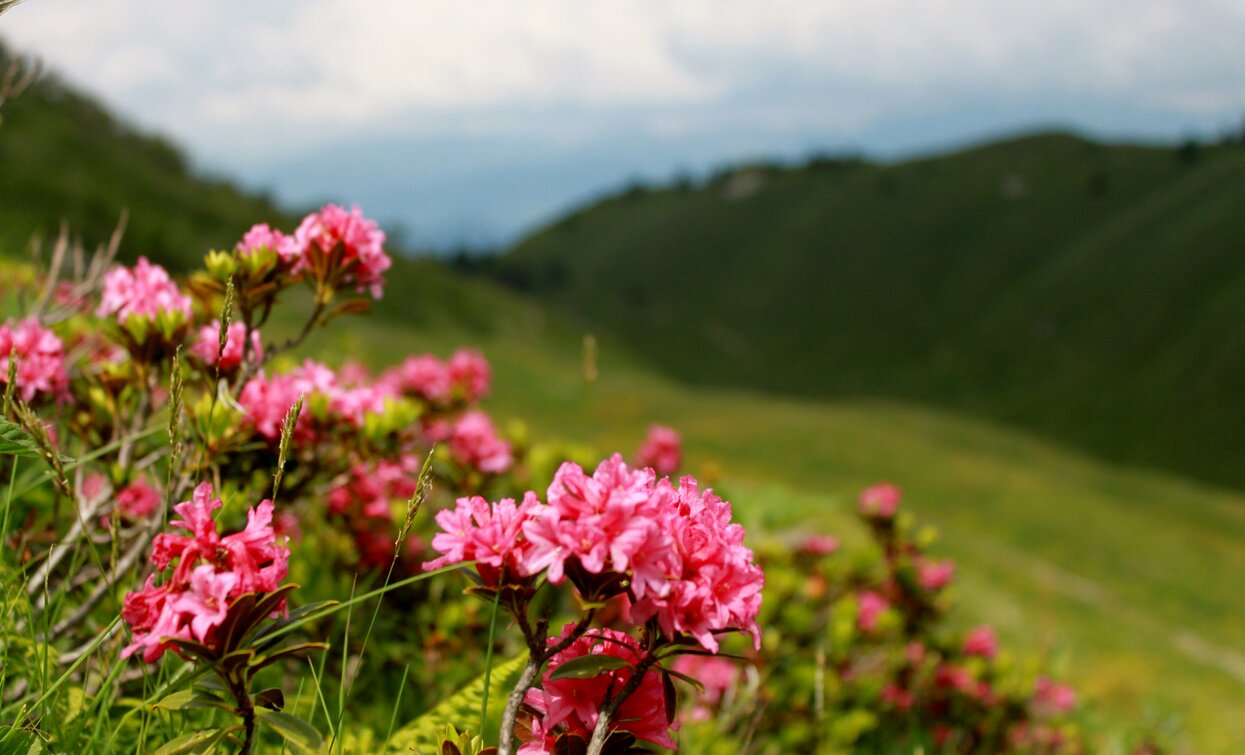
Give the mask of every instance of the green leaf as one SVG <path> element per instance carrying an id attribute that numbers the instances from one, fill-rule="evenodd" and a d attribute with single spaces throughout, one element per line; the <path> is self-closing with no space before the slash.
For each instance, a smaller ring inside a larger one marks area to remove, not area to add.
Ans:
<path id="1" fill-rule="evenodd" d="M 275 711 L 279 711 L 283 709 L 285 705 L 283 692 L 278 688 L 268 688 L 254 695 L 253 698 L 255 705 Z"/>
<path id="2" fill-rule="evenodd" d="M 392 736 L 387 752 L 418 752 L 435 753 L 439 751 L 447 725 L 477 720 L 484 695 L 484 675 L 482 674 L 449 697 L 445 698 L 433 708 L 404 726 Z M 523 654 L 513 659 L 492 665 L 489 683 L 489 697 L 505 698 L 513 688 L 527 661 L 527 655 Z M 490 706 L 499 719 L 502 706 Z"/>
<path id="3" fill-rule="evenodd" d="M 314 752 L 322 748 L 323 740 L 319 731 L 310 723 L 296 716 L 284 712 L 271 710 L 264 708 L 258 708 L 256 712 L 259 718 L 268 726 L 282 736 L 286 743 L 297 750 Z"/>
<path id="4" fill-rule="evenodd" d="M 704 691 L 704 685 L 699 681 L 687 675 L 669 668 L 663 667 L 659 667 L 660 672 L 669 677 L 674 677 L 690 685 L 699 691 Z"/>
<path id="5" fill-rule="evenodd" d="M 0 727 L 0 751 L 6 755 L 38 755 L 45 751 L 42 740 L 33 731 L 4 725 Z"/>
<path id="6" fill-rule="evenodd" d="M 184 753 L 204 753 L 214 746 L 236 726 L 229 729 L 212 729 L 194 732 L 180 736 L 168 742 L 155 751 L 154 755 L 174 755 Z"/>
<path id="7" fill-rule="evenodd" d="M 233 710 L 232 706 L 221 698 L 209 692 L 198 689 L 186 689 L 168 695 L 156 703 L 153 707 L 166 710 L 174 710 L 197 709 L 215 707 L 227 710 Z"/>
<path id="8" fill-rule="evenodd" d="M 19 425 L 5 418 L 0 418 L 0 454 L 12 455 L 22 457 L 41 457 L 42 455 L 37 445 L 31 436 Z"/>
<path id="9" fill-rule="evenodd" d="M 601 653 L 582 656 L 567 661 L 558 666 L 549 676 L 549 680 L 568 679 L 583 679 L 595 677 L 606 671 L 614 670 L 631 666 L 630 662 L 622 658 Z"/>
<path id="10" fill-rule="evenodd" d="M 253 675 L 261 669 L 286 658 L 304 656 L 315 650 L 323 650 L 328 648 L 330 644 L 323 642 L 304 642 L 279 649 L 269 654 L 255 656 L 249 663 L 250 667 L 249 673 Z"/>

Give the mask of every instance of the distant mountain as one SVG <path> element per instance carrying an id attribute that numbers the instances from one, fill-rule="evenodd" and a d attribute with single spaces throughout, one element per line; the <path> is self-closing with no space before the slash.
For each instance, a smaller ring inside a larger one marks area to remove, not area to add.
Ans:
<path id="1" fill-rule="evenodd" d="M 885 396 L 940 405 L 1031 428 L 1116 460 L 1171 468 L 1220 482 L 1245 485 L 1245 151 L 1235 145 L 1111 146 L 1063 133 L 1043 133 L 898 165 L 828 157 L 795 169 L 753 164 L 722 173 L 703 186 L 638 187 L 579 210 L 531 236 L 485 269 L 624 338 L 659 366 L 691 383 L 739 386 L 811 396 Z"/>

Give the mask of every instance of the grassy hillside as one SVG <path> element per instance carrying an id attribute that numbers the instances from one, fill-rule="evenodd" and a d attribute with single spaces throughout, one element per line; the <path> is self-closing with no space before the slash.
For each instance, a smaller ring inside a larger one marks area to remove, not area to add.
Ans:
<path id="1" fill-rule="evenodd" d="M 121 255 L 129 260 L 141 254 L 180 270 L 200 260 L 206 249 L 231 245 L 252 223 L 267 219 L 288 225 L 292 218 L 264 198 L 242 192 L 227 181 L 208 179 L 192 170 L 184 154 L 163 138 L 139 133 L 90 98 L 64 85 L 54 74 L 45 74 L 28 91 L 4 104 L 0 140 L 0 252 L 10 255 L 25 253 L 32 238 L 43 238 L 48 245 L 56 236 L 62 222 L 90 247 L 108 239 L 125 209 L 130 214 Z M 11 56 L 0 43 L 0 72 L 7 68 Z"/>
<path id="2" fill-rule="evenodd" d="M 592 443 L 602 450 L 633 450 L 652 421 L 670 422 L 684 432 L 691 470 L 715 480 L 746 522 L 770 532 L 814 530 L 840 534 L 848 543 L 865 539 L 852 514 L 857 489 L 883 478 L 904 485 L 911 509 L 943 534 L 939 550 L 960 563 L 959 621 L 996 623 L 1012 649 L 1043 655 L 1074 681 L 1099 710 L 1094 725 L 1107 732 L 1175 732 L 1176 742 L 1196 753 L 1236 752 L 1245 746 L 1245 619 L 1234 575 L 1245 573 L 1245 501 L 1240 494 L 1157 474 L 1114 466 L 989 423 L 893 402 L 853 400 L 810 402 L 731 390 L 689 388 L 659 377 L 608 339 L 603 340 L 600 381 L 590 385 L 582 378 L 579 330 L 530 301 L 438 270 L 412 289 L 416 295 L 433 288 L 477 315 L 465 325 L 450 317 L 430 317 L 414 328 L 402 319 L 379 317 L 309 345 L 305 352 L 334 361 L 347 353 L 379 366 L 408 353 L 470 345 L 483 348 L 495 367 L 495 388 L 488 407 L 504 422 L 521 419 L 536 436 Z"/>
<path id="3" fill-rule="evenodd" d="M 1161 148 L 1106 146 L 1061 133 L 1015 139 L 946 156 L 892 165 L 826 160 L 797 169 L 745 168 L 721 176 L 704 187 L 630 191 L 584 209 L 525 240 L 495 264 L 497 275 L 621 336 L 655 364 L 692 383 L 750 387 L 812 397 L 887 397 L 931 403 L 1026 427 L 1115 460 L 1159 465 L 1238 486 L 1245 483 L 1239 452 L 1245 443 L 1245 152 L 1240 147 Z"/>

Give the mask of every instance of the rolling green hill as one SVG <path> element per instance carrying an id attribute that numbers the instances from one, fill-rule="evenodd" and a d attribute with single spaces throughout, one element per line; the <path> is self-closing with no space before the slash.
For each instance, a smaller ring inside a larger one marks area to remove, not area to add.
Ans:
<path id="1" fill-rule="evenodd" d="M 886 397 L 928 403 L 1039 431 L 1110 459 L 1165 467 L 1224 483 L 1245 485 L 1240 449 L 1245 448 L 1245 148 L 1226 146 L 1172 148 L 1104 145 L 1066 134 L 1050 133 L 1018 138 L 936 158 L 886 165 L 854 160 L 818 160 L 801 168 L 749 167 L 727 172 L 700 188 L 635 189 L 587 207 L 526 239 L 490 267 L 494 274 L 620 336 L 661 369 L 692 383 L 747 387 L 808 397 Z"/>

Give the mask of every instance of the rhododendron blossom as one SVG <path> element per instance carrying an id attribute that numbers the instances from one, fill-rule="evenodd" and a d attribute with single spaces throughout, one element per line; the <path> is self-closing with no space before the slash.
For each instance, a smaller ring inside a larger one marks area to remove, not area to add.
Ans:
<path id="1" fill-rule="evenodd" d="M 898 487 L 888 483 L 883 483 L 868 488 L 861 493 L 859 500 L 859 509 L 861 514 L 867 518 L 876 519 L 889 519 L 894 517 L 901 499 L 901 492 Z"/>
<path id="2" fill-rule="evenodd" d="M 224 351 L 220 350 L 220 321 L 214 320 L 200 329 L 198 339 L 191 348 L 192 352 L 208 366 L 218 366 L 222 372 L 232 371 L 241 365 L 247 344 L 247 329 L 244 323 L 237 322 L 231 323 L 227 329 L 227 337 Z M 249 357 L 252 362 L 263 361 L 263 350 L 259 332 L 252 329 L 249 338 L 250 342 Z"/>
<path id="3" fill-rule="evenodd" d="M 133 317 L 153 319 L 164 313 L 181 315 L 188 319 L 191 315 L 191 300 L 184 295 L 161 266 L 152 264 L 144 257 L 140 257 L 133 269 L 117 265 L 105 275 L 100 305 L 96 312 L 98 316 L 115 316 L 117 320 L 123 323 Z"/>
<path id="4" fill-rule="evenodd" d="M 177 504 L 174 509 L 181 518 L 170 523 L 189 534 L 164 533 L 157 535 L 152 545 L 152 562 L 161 572 L 177 561 L 167 581 L 157 586 L 153 574 L 142 589 L 128 593 L 123 600 L 122 616 L 132 630 L 133 640 L 121 653 L 125 658 L 141 650 L 144 661 L 155 662 L 171 645 L 171 639 L 193 640 L 211 646 L 214 628 L 221 624 L 233 599 L 246 592 L 274 592 L 287 574 L 289 551 L 284 543 L 278 543 L 272 524 L 274 505 L 267 499 L 248 511 L 247 525 L 243 531 L 223 536 L 218 534 L 212 513 L 221 506 L 221 500 L 212 498 L 212 485 L 204 483 L 197 487 L 191 500 Z"/>
<path id="5" fill-rule="evenodd" d="M 949 560 L 937 561 L 922 559 L 917 566 L 917 573 L 918 581 L 922 588 L 928 591 L 933 592 L 943 589 L 951 582 L 955 572 L 955 563 Z"/>
<path id="6" fill-rule="evenodd" d="M 817 556 L 828 555 L 837 551 L 840 546 L 839 540 L 833 536 L 816 534 L 810 534 L 803 539 L 798 547 L 799 552 Z"/>
<path id="7" fill-rule="evenodd" d="M 265 223 L 260 223 L 251 227 L 236 246 L 238 252 L 245 256 L 249 256 L 262 249 L 267 249 L 278 254 L 283 258 L 292 258 L 297 255 L 297 251 L 292 244 L 292 239 L 281 232 L 271 228 Z"/>
<path id="8" fill-rule="evenodd" d="M 136 519 L 143 519 L 160 508 L 162 501 L 162 495 L 150 486 L 144 478 L 140 477 L 120 490 L 116 497 L 116 505 L 122 515 Z"/>
<path id="9" fill-rule="evenodd" d="M 889 602 L 881 595 L 872 591 L 863 591 L 858 595 L 857 623 L 861 631 L 868 633 L 875 632 L 878 628 L 878 622 L 880 617 L 890 606 Z"/>
<path id="10" fill-rule="evenodd" d="M 324 208 L 305 217 L 294 233 L 292 241 L 282 244 L 278 250 L 284 258 L 295 260 L 291 271 L 296 274 L 308 269 L 320 272 L 317 268 L 324 267 L 344 275 L 343 282 L 353 283 L 359 291 L 368 290 L 374 299 L 382 298 L 384 281 L 382 275 L 393 263 L 383 249 L 385 235 L 374 221 L 366 219 L 356 205 L 348 212 L 338 205 L 328 204 Z"/>
<path id="11" fill-rule="evenodd" d="M 540 717 L 532 728 L 533 737 L 525 743 L 520 753 L 551 753 L 559 733 L 579 734 L 587 741 L 596 725 L 601 706 L 629 680 L 634 672 L 633 666 L 641 660 L 641 651 L 636 640 L 626 633 L 606 628 L 593 628 L 550 659 L 542 678 L 541 688 L 528 691 L 525 701 Z M 674 727 L 668 718 L 664 687 L 658 674 L 651 672 L 645 675 L 636 690 L 622 702 L 611 721 L 610 731 L 626 731 L 638 739 L 668 748 L 676 747 L 670 732 Z M 586 678 L 552 679 L 552 675 L 564 662 L 591 654 L 608 655 L 628 661 L 628 665 Z M 547 640 L 551 646 L 573 632 L 574 624 L 567 624 L 561 636 Z"/>
<path id="12" fill-rule="evenodd" d="M 966 635 L 962 645 L 962 651 L 965 655 L 981 657 L 990 660 L 994 658 L 998 651 L 998 640 L 993 628 L 987 625 L 983 625 L 973 629 Z"/>
<path id="13" fill-rule="evenodd" d="M 682 456 L 680 435 L 674 429 L 660 425 L 654 425 L 649 429 L 648 436 L 637 451 L 637 461 L 640 466 L 651 467 L 658 475 L 671 475 L 678 471 Z"/>
<path id="14" fill-rule="evenodd" d="M 479 496 L 458 499 L 455 508 L 439 511 L 435 518 L 442 531 L 435 535 L 432 541 L 432 548 L 444 555 L 424 564 L 423 569 L 430 570 L 457 563 L 473 561 L 485 584 L 491 587 L 499 586 L 503 574 L 513 579 L 519 574 L 519 565 L 531 545 L 523 538 L 523 527 L 540 503 L 535 493 L 529 491 L 518 505 L 513 499 L 504 499 L 492 505 Z"/>
<path id="15" fill-rule="evenodd" d="M 658 483 L 655 498 L 669 507 L 658 523 L 657 531 L 669 533 L 673 543 L 668 556 L 653 558 L 652 546 L 636 560 L 633 590 L 637 599 L 631 614 L 639 621 L 654 615 L 663 631 L 672 637 L 679 632 L 691 635 L 707 650 L 716 653 L 720 647 L 714 633 L 732 628 L 751 634 L 756 648 L 760 648 L 760 630 L 757 622 L 764 580 L 762 570 L 753 563 L 753 552 L 743 544 L 745 533 L 742 526 L 732 521 L 731 505 L 709 490 L 700 491 L 696 479 L 685 475 L 673 497 L 661 493 L 670 484 L 665 480 Z"/>
<path id="16" fill-rule="evenodd" d="M 500 437 L 488 415 L 481 411 L 474 410 L 465 413 L 454 423 L 448 439 L 451 456 L 461 464 L 489 474 L 499 474 L 509 469 L 513 461 L 510 444 Z"/>
<path id="17" fill-rule="evenodd" d="M 491 369 L 486 359 L 477 350 L 459 349 L 446 362 L 430 354 L 407 357 L 401 364 L 382 373 L 380 382 L 390 387 L 396 393 L 419 399 L 436 406 L 447 407 L 455 403 L 472 404 L 487 394 L 491 383 Z"/>
<path id="18" fill-rule="evenodd" d="M 484 397 L 489 391 L 492 373 L 489 364 L 481 353 L 468 349 L 459 349 L 452 354 L 446 366 L 451 389 L 466 403 L 474 403 Z"/>
<path id="19" fill-rule="evenodd" d="M 10 318 L 0 328 L 0 383 L 7 384 L 10 367 L 10 359 L 16 359 L 16 394 L 27 402 L 33 401 L 37 395 L 58 398 L 65 396 L 68 389 L 68 376 L 65 365 L 63 343 L 53 332 L 45 328 L 32 316 L 14 323 Z"/>
<path id="20" fill-rule="evenodd" d="M 1057 683 L 1044 676 L 1037 678 L 1035 690 L 1034 700 L 1045 712 L 1065 714 L 1070 712 L 1076 707 L 1076 692 L 1069 686 Z"/>

